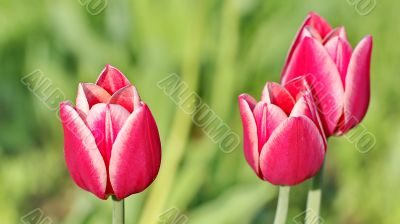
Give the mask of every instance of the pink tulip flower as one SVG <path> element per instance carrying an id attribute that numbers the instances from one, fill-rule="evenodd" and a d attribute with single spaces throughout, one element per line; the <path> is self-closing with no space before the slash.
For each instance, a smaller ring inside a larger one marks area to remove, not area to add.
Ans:
<path id="1" fill-rule="evenodd" d="M 342 135 L 358 124 L 364 117 L 368 108 L 370 96 L 370 65 L 372 46 L 372 36 L 365 36 L 359 43 L 354 50 L 348 41 L 344 27 L 339 27 L 334 29 L 321 17 L 314 13 L 310 13 L 301 27 L 288 54 L 287 60 L 282 73 L 281 82 L 283 86 L 292 80 L 300 76 L 304 76 L 311 87 L 320 115 L 325 132 L 328 137 L 334 134 Z"/>
<path id="2" fill-rule="evenodd" d="M 262 94 L 260 103 L 249 95 L 243 94 L 238 97 L 243 126 L 244 144 L 244 153 L 247 161 L 254 171 L 260 178 L 269 182 L 275 185 L 296 185 L 313 176 L 320 170 L 325 156 L 326 142 L 316 107 L 310 92 L 304 92 L 293 97 L 290 92 L 290 84 L 287 89 L 276 83 L 267 83 Z"/>
<path id="3" fill-rule="evenodd" d="M 78 186 L 94 194 L 101 199 L 106 199 L 111 195 L 115 195 L 117 199 L 122 199 L 132 194 L 140 192 L 147 188 L 153 181 L 158 174 L 161 158 L 161 145 L 156 123 L 147 105 L 141 101 L 136 89 L 120 71 L 108 64 L 98 78 L 96 84 L 86 83 L 79 83 L 75 107 L 68 102 L 61 102 L 60 107 L 60 116 L 64 131 L 64 146 L 66 163 L 71 177 Z"/>

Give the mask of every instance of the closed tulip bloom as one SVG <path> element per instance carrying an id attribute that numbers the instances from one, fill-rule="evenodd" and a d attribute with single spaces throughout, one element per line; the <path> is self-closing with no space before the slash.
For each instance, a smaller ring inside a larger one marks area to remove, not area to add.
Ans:
<path id="1" fill-rule="evenodd" d="M 304 92 L 295 97 L 291 95 L 289 91 L 276 83 L 267 83 L 264 89 L 260 102 L 258 102 L 252 97 L 246 94 L 240 95 L 238 99 L 243 126 L 244 144 L 244 153 L 247 161 L 259 178 L 267 181 L 275 185 L 296 185 L 313 176 L 317 173 L 322 166 L 325 154 L 326 143 L 319 117 L 310 92 Z"/>
<path id="2" fill-rule="evenodd" d="M 339 27 L 334 29 L 321 17 L 314 13 L 310 13 L 301 27 L 288 54 L 287 60 L 282 73 L 281 82 L 283 86 L 292 80 L 300 76 L 304 76 L 310 85 L 319 110 L 322 123 L 327 136 L 344 134 L 359 123 L 364 117 L 368 108 L 370 97 L 370 65 L 372 46 L 372 37 L 368 36 L 364 37 L 353 50 L 348 40 L 344 27 Z"/>
<path id="3" fill-rule="evenodd" d="M 108 64 L 98 78 L 96 84 L 86 83 L 79 84 L 75 107 L 68 102 L 61 102 L 60 107 L 60 116 L 64 131 L 64 148 L 67 167 L 72 178 L 78 186 L 94 194 L 102 200 L 113 194 L 118 199 L 122 199 L 132 194 L 140 192 L 147 188 L 153 181 L 158 174 L 161 158 L 161 146 L 157 126 L 149 108 L 140 98 L 136 89 L 121 72 Z"/>

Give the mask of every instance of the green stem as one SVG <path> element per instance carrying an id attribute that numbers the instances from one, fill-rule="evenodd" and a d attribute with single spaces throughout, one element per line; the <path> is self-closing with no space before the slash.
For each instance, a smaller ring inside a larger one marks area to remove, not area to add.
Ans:
<path id="1" fill-rule="evenodd" d="M 312 181 L 309 192 L 308 191 L 307 205 L 305 221 L 305 224 L 318 224 L 320 220 L 320 211 L 322 188 L 323 174 L 325 165 L 323 165 L 319 172 L 317 174 L 312 180 Z"/>
<path id="2" fill-rule="evenodd" d="M 113 204 L 113 215 L 112 224 L 124 224 L 124 200 L 119 200 L 114 196 L 112 196 Z"/>
<path id="3" fill-rule="evenodd" d="M 276 213 L 275 216 L 274 224 L 285 224 L 287 216 L 289 203 L 289 199 L 290 187 L 286 186 L 280 186 L 279 189 L 279 195 Z"/>

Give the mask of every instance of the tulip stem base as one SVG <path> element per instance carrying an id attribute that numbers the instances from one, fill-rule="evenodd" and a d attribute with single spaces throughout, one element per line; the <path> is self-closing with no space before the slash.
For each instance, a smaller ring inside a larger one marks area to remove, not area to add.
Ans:
<path id="1" fill-rule="evenodd" d="M 124 200 L 119 200 L 114 196 L 112 196 L 113 204 L 113 213 L 112 224 L 124 224 Z"/>
<path id="2" fill-rule="evenodd" d="M 279 189 L 279 195 L 276 213 L 275 216 L 274 224 L 285 224 L 287 216 L 289 203 L 289 199 L 290 187 L 286 186 L 280 186 Z"/>
<path id="3" fill-rule="evenodd" d="M 320 214 L 321 197 L 322 193 L 322 182 L 324 169 L 325 165 L 324 164 L 318 173 L 312 180 L 311 186 L 309 192 L 308 191 L 307 204 L 307 208 L 305 214 L 306 214 L 305 219 L 305 224 L 319 224 L 321 219 Z"/>

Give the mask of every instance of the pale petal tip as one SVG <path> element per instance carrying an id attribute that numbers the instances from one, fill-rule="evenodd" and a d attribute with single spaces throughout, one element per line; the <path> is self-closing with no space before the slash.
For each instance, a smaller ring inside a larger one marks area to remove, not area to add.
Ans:
<path id="1" fill-rule="evenodd" d="M 59 104 L 60 108 L 66 106 L 72 106 L 72 103 L 68 100 L 64 100 L 66 101 L 61 101 Z"/>
<path id="2" fill-rule="evenodd" d="M 126 76 L 120 71 L 116 68 L 108 64 L 107 64 L 103 70 L 100 74 L 95 84 L 103 88 L 111 94 L 128 85 L 130 85 L 130 83 Z"/>
<path id="3" fill-rule="evenodd" d="M 141 100 L 137 90 L 135 86 L 131 85 L 122 88 L 113 94 L 108 103 L 119 104 L 124 107 L 129 111 L 132 112 L 135 108 L 139 108 L 141 105 Z"/>
<path id="4" fill-rule="evenodd" d="M 238 100 L 244 99 L 248 97 L 248 94 L 244 93 L 243 93 L 238 96 Z"/>
<path id="5" fill-rule="evenodd" d="M 369 45 L 371 45 L 372 48 L 373 42 L 373 36 L 369 34 L 363 38 L 362 41 L 366 41 Z"/>
<path id="6" fill-rule="evenodd" d="M 338 36 L 338 37 L 347 41 L 347 33 L 344 26 L 340 26 L 336 28 L 329 34 L 328 35 L 325 39 L 326 39 L 326 41 L 332 38 L 333 37 Z"/>
<path id="7" fill-rule="evenodd" d="M 113 66 L 109 64 L 106 64 L 104 68 L 100 74 L 96 82 L 96 84 L 101 80 L 102 76 L 111 75 L 109 74 L 115 75 L 119 75 L 125 78 L 127 77 L 120 71 L 120 70 Z"/>
<path id="8" fill-rule="evenodd" d="M 251 95 L 244 93 L 243 93 L 239 95 L 238 98 L 239 103 L 242 101 L 254 103 L 256 103 L 256 101 Z"/>
<path id="9" fill-rule="evenodd" d="M 373 42 L 373 36 L 369 34 L 367 35 L 361 39 L 361 40 L 356 47 L 356 49 L 358 48 L 362 49 L 360 48 L 367 48 L 369 52 L 370 51 L 372 50 Z"/>
<path id="10" fill-rule="evenodd" d="M 251 95 L 243 93 L 238 96 L 238 100 L 240 108 L 243 109 L 243 108 L 246 104 L 250 109 L 251 110 L 253 110 L 255 106 L 257 103 L 257 102 Z"/>
<path id="11" fill-rule="evenodd" d="M 307 16 L 307 19 L 320 19 L 324 21 L 326 20 L 316 12 L 314 11 L 310 11 Z"/>
<path id="12" fill-rule="evenodd" d="M 319 14 L 314 11 L 310 11 L 308 14 L 308 18 L 309 17 L 317 16 L 320 17 Z"/>

